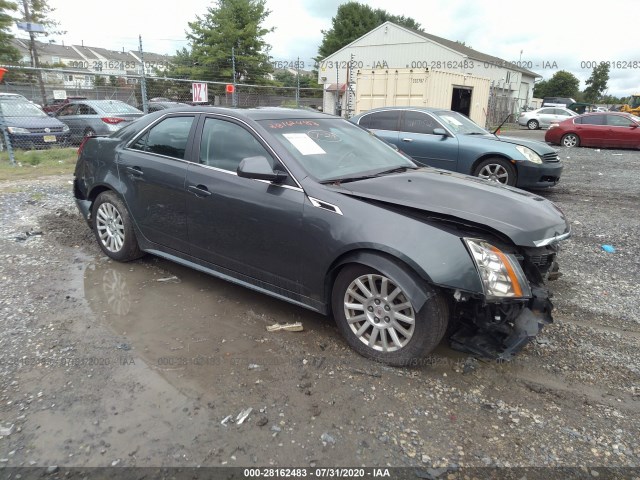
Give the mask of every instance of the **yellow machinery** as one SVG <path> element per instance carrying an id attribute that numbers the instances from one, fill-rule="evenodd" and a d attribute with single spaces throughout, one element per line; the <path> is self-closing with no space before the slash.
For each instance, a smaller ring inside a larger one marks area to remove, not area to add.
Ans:
<path id="1" fill-rule="evenodd" d="M 640 117 L 640 94 L 636 94 L 631 96 L 629 104 L 622 105 L 620 109 L 621 112 L 625 112 L 633 114 Z"/>

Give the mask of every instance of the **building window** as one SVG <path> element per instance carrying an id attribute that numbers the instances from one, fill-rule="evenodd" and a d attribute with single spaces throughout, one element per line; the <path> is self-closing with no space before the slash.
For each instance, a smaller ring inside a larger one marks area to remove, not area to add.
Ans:
<path id="1" fill-rule="evenodd" d="M 73 75 L 68 75 L 68 81 L 72 82 L 73 80 Z"/>
<path id="2" fill-rule="evenodd" d="M 60 57 L 54 56 L 52 56 L 52 62 L 53 64 L 57 64 L 60 63 Z"/>

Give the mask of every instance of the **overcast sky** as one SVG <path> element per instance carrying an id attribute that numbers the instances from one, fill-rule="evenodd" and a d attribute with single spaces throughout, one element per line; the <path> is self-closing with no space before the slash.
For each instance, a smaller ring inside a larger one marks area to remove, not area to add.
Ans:
<path id="1" fill-rule="evenodd" d="M 538 0 L 534 2 L 486 0 L 482 1 L 466 0 L 361 0 L 374 8 L 382 8 L 393 14 L 412 17 L 428 32 L 448 39 L 462 41 L 476 50 L 510 61 L 533 61 L 533 70 L 548 79 L 558 70 L 568 70 L 582 80 L 581 87 L 592 72 L 583 62 L 604 61 L 621 62 L 610 70 L 609 93 L 615 95 L 628 95 L 640 91 L 640 52 L 632 25 L 637 16 L 637 2 L 630 0 L 611 0 L 593 5 L 583 1 Z M 210 0 L 182 0 L 164 4 L 156 0 L 111 0 L 107 2 L 90 2 L 74 0 L 49 0 L 49 5 L 57 10 L 53 14 L 67 33 L 61 37 L 53 37 L 61 42 L 116 49 L 137 50 L 138 34 L 142 35 L 145 51 L 170 54 L 187 44 L 185 37 L 188 22 L 205 13 L 208 6 L 214 3 Z M 315 56 L 322 37 L 321 30 L 329 28 L 341 0 L 266 0 L 270 13 L 266 24 L 276 30 L 266 38 L 272 47 L 271 54 L 274 60 L 292 60 L 299 56 L 306 64 Z"/>

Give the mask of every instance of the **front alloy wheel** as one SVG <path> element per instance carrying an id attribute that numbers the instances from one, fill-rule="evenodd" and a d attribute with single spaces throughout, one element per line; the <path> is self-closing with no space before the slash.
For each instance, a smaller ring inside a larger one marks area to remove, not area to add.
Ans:
<path id="1" fill-rule="evenodd" d="M 393 278 L 365 265 L 354 264 L 343 267 L 334 284 L 332 299 L 333 314 L 339 329 L 351 347 L 363 356 L 395 366 L 406 366 L 413 365 L 437 346 L 446 331 L 448 316 L 448 308 L 441 294 L 425 283 L 422 287 L 427 298 L 426 302 L 417 310 L 413 300 L 405 289 Z"/>
<path id="2" fill-rule="evenodd" d="M 367 274 L 354 279 L 346 290 L 344 298 L 344 314 L 351 330 L 360 341 L 369 347 L 382 352 L 391 352 L 403 348 L 412 338 L 415 328 L 415 313 L 404 292 L 393 281 L 382 275 Z"/>
<path id="3" fill-rule="evenodd" d="M 514 186 L 516 182 L 516 172 L 514 167 L 506 160 L 499 158 L 491 158 L 481 162 L 476 168 L 474 172 L 474 175 L 480 178 L 499 183 L 505 185 Z"/>

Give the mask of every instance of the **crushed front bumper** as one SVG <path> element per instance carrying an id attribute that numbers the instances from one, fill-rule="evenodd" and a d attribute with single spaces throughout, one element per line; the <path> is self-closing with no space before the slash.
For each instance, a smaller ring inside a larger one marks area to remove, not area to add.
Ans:
<path id="1" fill-rule="evenodd" d="M 533 296 L 528 302 L 519 304 L 487 305 L 482 307 L 484 315 L 475 315 L 473 319 L 466 318 L 469 309 L 463 309 L 460 313 L 459 327 L 450 337 L 450 344 L 453 349 L 470 353 L 481 357 L 503 361 L 511 360 L 514 356 L 518 352 L 538 335 L 544 326 L 554 322 L 551 314 L 553 306 L 550 300 L 551 294 L 547 289 L 539 287 L 532 287 Z M 507 318 L 502 318 L 498 321 L 491 321 L 501 317 L 506 311 Z"/>

